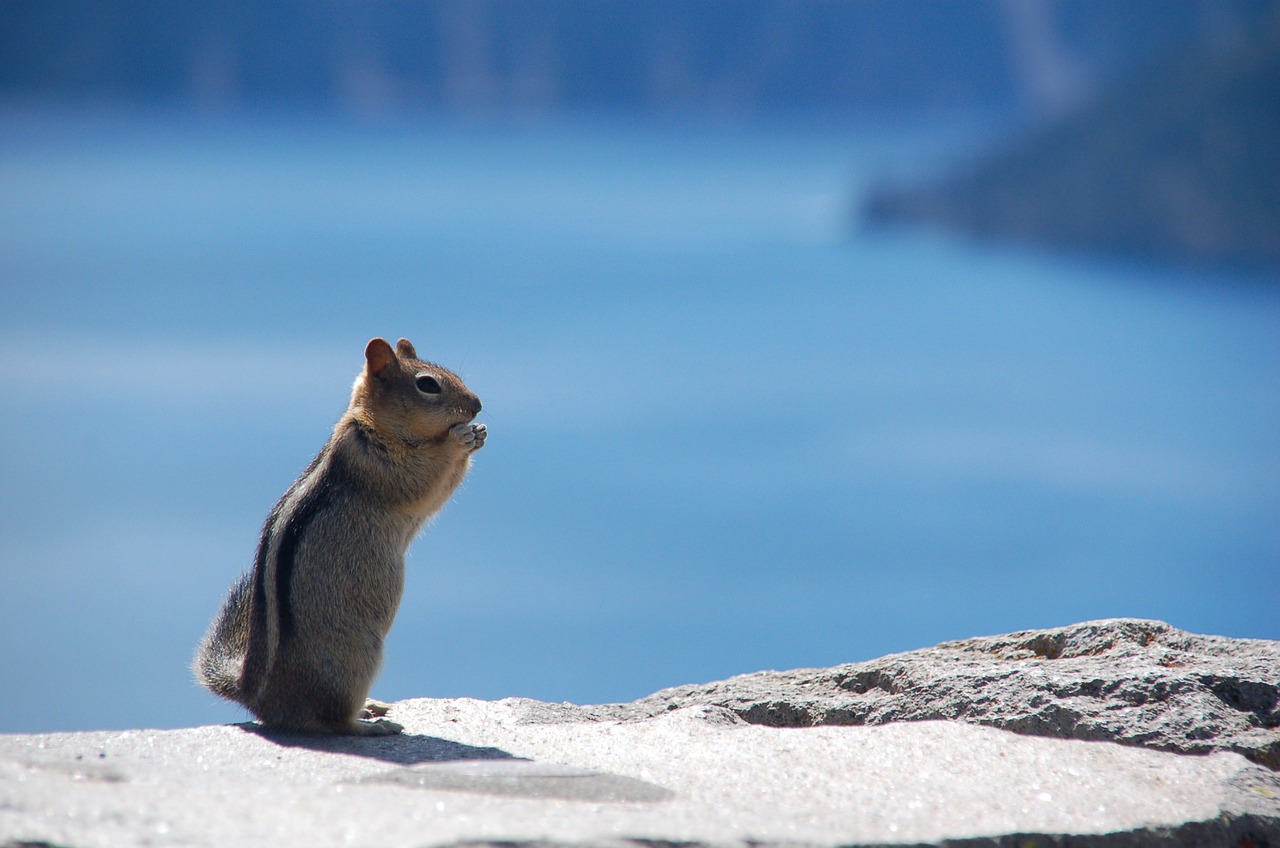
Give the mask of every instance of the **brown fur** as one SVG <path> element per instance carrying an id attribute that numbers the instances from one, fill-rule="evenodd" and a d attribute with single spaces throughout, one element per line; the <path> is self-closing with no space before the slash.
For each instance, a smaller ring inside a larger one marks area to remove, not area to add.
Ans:
<path id="1" fill-rule="evenodd" d="M 405 338 L 393 349 L 384 339 L 373 339 L 365 349 L 365 366 L 354 385 L 350 404 L 323 450 L 274 507 L 264 525 L 254 568 L 236 583 L 197 650 L 193 666 L 198 680 L 214 693 L 244 705 L 269 727 L 293 730 L 369 734 L 399 732 L 400 726 L 387 720 L 365 721 L 359 717 L 381 662 L 383 642 L 395 616 L 403 588 L 405 551 L 426 520 L 442 507 L 468 472 L 471 454 L 485 443 L 485 426 L 470 424 L 481 409 L 480 401 L 453 372 L 421 360 Z"/>

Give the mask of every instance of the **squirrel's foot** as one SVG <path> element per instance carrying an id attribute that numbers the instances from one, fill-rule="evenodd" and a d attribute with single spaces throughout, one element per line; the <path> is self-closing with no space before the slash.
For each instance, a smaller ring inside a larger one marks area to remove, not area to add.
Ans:
<path id="1" fill-rule="evenodd" d="M 371 720 L 358 718 L 353 720 L 347 728 L 348 734 L 360 736 L 387 736 L 399 734 L 404 730 L 402 724 L 383 718 Z"/>
<path id="2" fill-rule="evenodd" d="M 485 424 L 465 423 L 456 425 L 449 430 L 450 434 L 464 449 L 473 452 L 483 447 L 487 434 L 487 428 Z"/>
<path id="3" fill-rule="evenodd" d="M 389 712 L 390 708 L 389 704 L 370 698 L 368 698 L 358 716 L 361 719 L 371 719 L 384 716 Z"/>

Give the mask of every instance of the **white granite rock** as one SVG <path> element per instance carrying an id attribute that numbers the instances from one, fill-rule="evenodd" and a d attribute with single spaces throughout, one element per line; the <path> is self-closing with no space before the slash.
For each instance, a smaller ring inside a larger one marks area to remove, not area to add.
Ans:
<path id="1" fill-rule="evenodd" d="M 854 725 L 937 719 L 955 719 L 1039 736 L 1117 742 L 1177 753 L 1237 752 L 1270 769 L 1280 769 L 1280 642 L 1195 634 L 1182 631 L 1162 622 L 1137 619 L 1108 619 L 1049 629 L 974 638 L 832 668 L 760 672 L 713 683 L 675 687 L 642 699 L 627 708 L 650 714 L 674 707 L 707 704 L 727 707 L 749 722 L 771 726 Z"/>
<path id="2" fill-rule="evenodd" d="M 724 682 L 667 690 L 629 705 L 580 706 L 529 701 L 411 700 L 395 704 L 391 715 L 406 728 L 402 737 L 364 738 L 267 734 L 252 724 L 186 729 L 0 736 L 0 846 L 210 846 L 657 845 L 775 845 L 1156 846 L 1198 844 L 1262 848 L 1280 846 L 1280 775 L 1266 767 L 1275 753 L 1277 643 L 1192 636 L 1157 623 L 1119 620 L 960 642 L 837 669 L 750 674 Z M 960 720 L 899 720 L 931 718 L 929 711 Z"/>
<path id="3" fill-rule="evenodd" d="M 0 844 L 74 846 L 419 846 L 490 842 L 599 845 L 686 843 L 702 845 L 939 843 L 970 839 L 992 845 L 1017 835 L 1041 835 L 1040 846 L 1070 834 L 1074 845 L 1176 844 L 1200 838 L 1220 845 L 1280 843 L 1280 778 L 1234 753 L 1189 757 L 1103 743 L 1042 739 L 956 722 L 922 722 L 870 727 L 772 728 L 747 724 L 723 707 L 691 707 L 636 721 L 528 723 L 528 701 L 423 700 L 396 703 L 393 714 L 407 728 L 404 736 L 372 739 L 269 735 L 238 725 L 181 730 L 0 736 Z"/>

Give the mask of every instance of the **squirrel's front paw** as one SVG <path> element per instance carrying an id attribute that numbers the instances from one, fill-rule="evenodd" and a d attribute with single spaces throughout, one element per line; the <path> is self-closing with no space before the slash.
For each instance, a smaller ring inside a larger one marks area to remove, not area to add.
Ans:
<path id="1" fill-rule="evenodd" d="M 487 428 L 485 424 L 466 423 L 456 425 L 450 429 L 451 436 L 464 448 L 469 451 L 475 451 L 483 447 L 487 434 Z"/>

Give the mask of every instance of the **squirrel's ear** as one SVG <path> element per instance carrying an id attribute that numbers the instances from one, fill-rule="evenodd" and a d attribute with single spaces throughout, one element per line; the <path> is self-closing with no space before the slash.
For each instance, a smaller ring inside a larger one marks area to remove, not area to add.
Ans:
<path id="1" fill-rule="evenodd" d="M 397 343 L 396 350 L 401 358 L 418 359 L 416 351 L 414 347 L 408 339 L 404 338 L 400 338 Z"/>
<path id="2" fill-rule="evenodd" d="M 388 342 L 381 338 L 374 338 L 367 344 L 365 352 L 367 372 L 373 376 L 381 378 L 386 370 L 396 361 L 396 356 Z"/>

